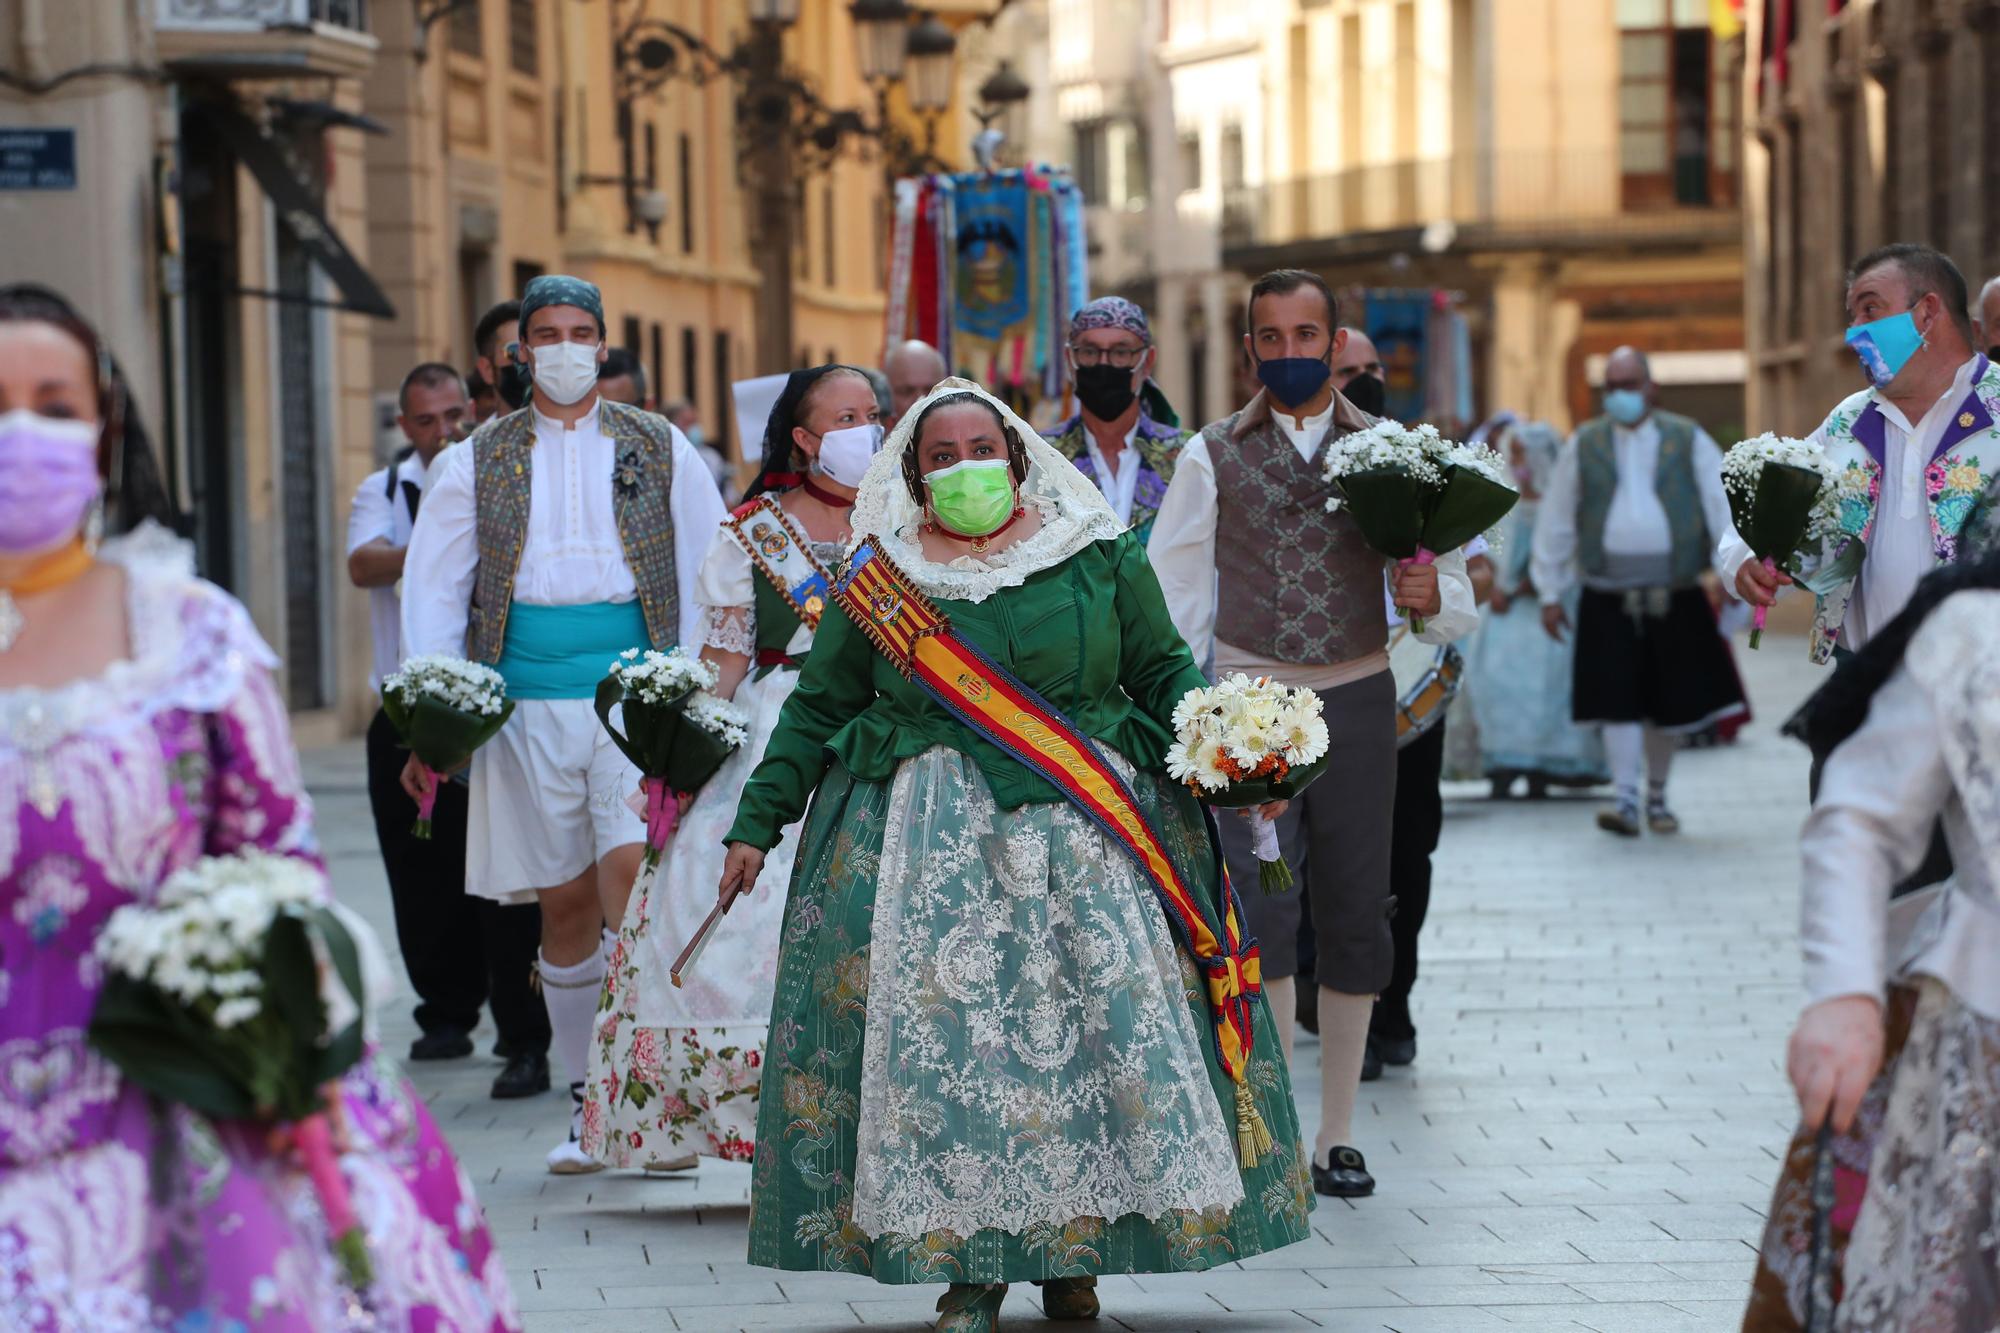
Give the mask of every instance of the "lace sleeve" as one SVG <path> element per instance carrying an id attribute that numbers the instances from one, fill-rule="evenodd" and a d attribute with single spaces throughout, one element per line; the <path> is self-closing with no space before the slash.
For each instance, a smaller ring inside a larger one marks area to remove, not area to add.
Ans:
<path id="1" fill-rule="evenodd" d="M 754 606 L 737 606 L 733 607 L 708 607 L 704 611 L 701 647 L 714 647 L 723 651 L 754 657 L 756 652 L 756 632 Z"/>

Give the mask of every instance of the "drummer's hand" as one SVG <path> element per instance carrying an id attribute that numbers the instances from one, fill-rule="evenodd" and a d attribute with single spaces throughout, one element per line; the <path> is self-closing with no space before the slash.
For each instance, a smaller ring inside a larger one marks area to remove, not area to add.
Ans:
<path id="1" fill-rule="evenodd" d="M 754 887 L 765 861 L 765 852 L 743 842 L 731 842 L 728 848 L 718 888 L 718 901 L 723 904 L 725 913 L 736 898 L 751 891 Z"/>
<path id="2" fill-rule="evenodd" d="M 1787 1072 L 1799 1100 L 1804 1128 L 1815 1131 L 1830 1118 L 1833 1132 L 1844 1133 L 1854 1120 L 1865 1091 L 1881 1067 L 1884 1048 L 1884 1023 L 1882 1007 L 1872 996 L 1842 996 L 1812 1004 L 1802 1014 L 1788 1045 Z"/>
<path id="3" fill-rule="evenodd" d="M 1285 813 L 1289 806 L 1289 800 L 1281 799 L 1267 802 L 1255 808 L 1256 814 L 1266 821 L 1276 820 Z"/>
<path id="4" fill-rule="evenodd" d="M 1569 625 L 1567 615 L 1560 603 L 1551 603 L 1543 606 L 1541 616 L 1543 627 L 1548 636 L 1559 643 L 1565 641 Z"/>
<path id="5" fill-rule="evenodd" d="M 1440 613 L 1442 604 L 1436 568 L 1432 565 L 1411 563 L 1400 567 L 1395 575 L 1393 593 L 1395 604 L 1423 617 L 1435 617 Z"/>

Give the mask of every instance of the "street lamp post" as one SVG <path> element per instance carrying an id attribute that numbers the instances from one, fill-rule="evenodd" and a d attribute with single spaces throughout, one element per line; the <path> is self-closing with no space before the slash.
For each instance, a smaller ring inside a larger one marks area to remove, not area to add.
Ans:
<path id="1" fill-rule="evenodd" d="M 833 108 L 821 100 L 806 77 L 784 64 L 783 35 L 798 18 L 801 0 L 749 0 L 750 32 L 728 52 L 719 51 L 686 27 L 648 14 L 646 0 L 612 0 L 619 132 L 625 147 L 624 171 L 615 177 L 580 176 L 578 183 L 617 185 L 625 191 L 630 226 L 642 222 L 656 231 L 668 208 L 665 195 L 636 181 L 632 158 L 633 103 L 678 76 L 699 84 L 725 76 L 736 86 L 738 167 L 751 201 L 750 218 L 759 280 L 757 358 L 762 373 L 781 371 L 792 363 L 795 205 L 801 172 L 825 170 L 849 141 L 876 144 L 892 176 L 933 169 L 937 116 L 950 103 L 955 37 L 941 21 L 904 0 L 850 0 L 848 8 L 857 32 L 861 72 L 876 94 L 875 122 L 853 108 Z M 925 119 L 925 143 L 920 147 L 890 119 L 890 85 L 906 79 L 910 106 Z M 632 12 L 621 23 L 617 16 L 629 4 Z"/>

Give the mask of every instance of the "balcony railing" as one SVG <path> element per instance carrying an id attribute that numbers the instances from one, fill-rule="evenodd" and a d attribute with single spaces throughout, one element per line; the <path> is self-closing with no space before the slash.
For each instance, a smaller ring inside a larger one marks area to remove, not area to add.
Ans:
<path id="1" fill-rule="evenodd" d="M 305 28 L 321 25 L 364 34 L 368 30 L 367 0 L 157 0 L 156 23 L 159 30 L 219 33 L 261 32 L 272 28 Z"/>
<path id="2" fill-rule="evenodd" d="M 1676 222 L 1723 224 L 1737 205 L 1735 175 L 1711 169 L 1705 158 L 1679 163 L 1673 173 L 1627 173 L 1617 150 L 1568 153 L 1528 153 L 1368 164 L 1329 174 L 1275 181 L 1228 192 L 1222 202 L 1220 225 L 1223 248 L 1236 250 L 1427 227 L 1438 223 L 1540 232 L 1625 233 L 1659 230 Z"/>

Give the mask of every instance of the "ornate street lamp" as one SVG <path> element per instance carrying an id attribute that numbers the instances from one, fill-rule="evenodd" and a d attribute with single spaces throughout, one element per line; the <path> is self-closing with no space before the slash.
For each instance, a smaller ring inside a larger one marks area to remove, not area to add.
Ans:
<path id="1" fill-rule="evenodd" d="M 950 104 L 956 37 L 935 15 L 929 15 L 908 31 L 906 85 L 912 108 L 928 116 L 945 110 Z"/>
<path id="2" fill-rule="evenodd" d="M 800 5 L 798 0 L 750 0 L 749 11 L 751 19 L 756 23 L 788 26 L 797 21 Z"/>
<path id="3" fill-rule="evenodd" d="M 849 9 L 856 30 L 862 77 L 871 83 L 896 79 L 902 75 L 912 9 L 906 0 L 854 0 Z"/>

